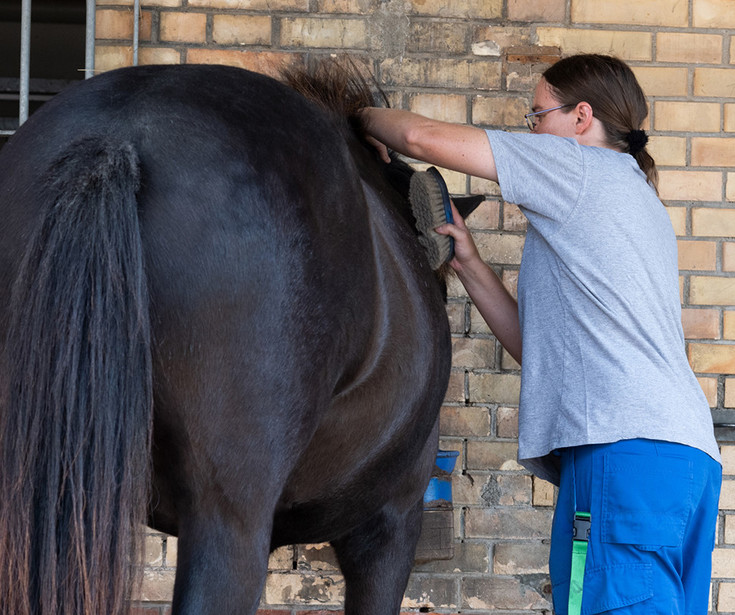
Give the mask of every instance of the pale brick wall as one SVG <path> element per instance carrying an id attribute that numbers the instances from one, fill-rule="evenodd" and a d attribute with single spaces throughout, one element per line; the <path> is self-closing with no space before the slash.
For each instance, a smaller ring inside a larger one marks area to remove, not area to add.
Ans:
<path id="1" fill-rule="evenodd" d="M 617 54 L 632 65 L 649 98 L 652 148 L 661 172 L 661 192 L 679 239 L 683 320 L 690 360 L 713 410 L 735 409 L 735 6 L 733 0 L 313 0 L 142 0 L 140 62 L 145 63 L 227 63 L 272 74 L 281 63 L 302 62 L 306 57 L 348 51 L 371 68 L 395 105 L 441 119 L 521 130 L 538 74 L 562 53 L 597 52 Z M 454 366 L 441 420 L 442 446 L 462 453 L 454 476 L 456 559 L 417 567 L 411 579 L 403 607 L 444 613 L 500 611 L 536 613 L 550 610 L 546 563 L 554 490 L 549 484 L 531 477 L 516 464 L 519 367 L 498 345 L 457 282 L 452 283 L 448 311 L 454 337 Z M 299 613 L 340 608 L 344 586 L 330 550 L 322 545 L 282 548 L 271 557 L 271 571 L 263 598 L 263 609 Z M 469 221 L 485 259 L 496 266 L 509 288 L 515 290 L 526 225 L 516 206 L 502 202 L 496 184 L 446 172 L 451 191 L 482 193 L 488 198 Z M 735 445 L 724 443 L 725 477 L 713 573 L 711 610 L 720 613 L 735 612 Z M 101 70 L 132 64 L 132 0 L 97 0 L 97 68 Z M 150 533 L 140 613 L 166 612 L 172 589 L 177 540 Z"/>

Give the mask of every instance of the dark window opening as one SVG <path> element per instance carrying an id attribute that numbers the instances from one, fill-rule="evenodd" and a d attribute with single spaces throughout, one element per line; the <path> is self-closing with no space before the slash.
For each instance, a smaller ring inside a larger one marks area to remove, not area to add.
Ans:
<path id="1" fill-rule="evenodd" d="M 86 0 L 32 0 L 31 7 L 29 105 L 29 115 L 72 82 L 84 79 L 86 18 Z M 0 0 L 0 131 L 15 131 L 18 127 L 20 88 L 21 20 L 21 0 Z M 0 137 L 0 148 L 7 141 L 8 136 L 4 135 Z"/>

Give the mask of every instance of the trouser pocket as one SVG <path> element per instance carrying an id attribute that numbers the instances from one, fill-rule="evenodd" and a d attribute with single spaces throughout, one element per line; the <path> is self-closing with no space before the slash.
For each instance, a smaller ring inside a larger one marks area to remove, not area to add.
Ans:
<path id="1" fill-rule="evenodd" d="M 691 461 L 682 457 L 668 456 L 645 456 L 633 454 L 605 455 L 602 498 L 601 539 L 603 543 L 634 545 L 643 550 L 656 550 L 662 547 L 677 547 L 681 546 L 692 506 L 693 472 Z"/>

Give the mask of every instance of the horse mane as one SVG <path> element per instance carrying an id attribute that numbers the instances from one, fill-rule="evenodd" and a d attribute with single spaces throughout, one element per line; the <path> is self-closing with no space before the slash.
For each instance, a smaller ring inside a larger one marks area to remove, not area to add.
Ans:
<path id="1" fill-rule="evenodd" d="M 281 72 L 281 78 L 284 83 L 329 113 L 338 120 L 347 121 L 350 127 L 359 136 L 363 136 L 364 132 L 358 117 L 359 111 L 368 106 L 389 106 L 387 97 L 377 84 L 372 76 L 368 77 L 351 58 L 329 58 L 311 62 L 306 65 L 284 68 Z"/>
<path id="2" fill-rule="evenodd" d="M 282 69 L 280 75 L 284 83 L 329 113 L 335 119 L 337 124 L 349 128 L 365 144 L 365 131 L 358 113 L 367 106 L 390 106 L 386 95 L 372 76 L 366 77 L 365 70 L 361 70 L 350 57 L 320 59 L 307 64 Z M 392 163 L 383 167 L 386 180 L 402 196 L 405 207 L 400 208 L 399 212 L 416 233 L 416 221 L 408 206 L 409 184 L 413 169 L 396 155 L 391 153 Z M 446 303 L 446 279 L 454 272 L 446 262 L 435 273 L 440 285 Z M 368 149 L 373 150 L 373 146 L 365 145 Z"/>

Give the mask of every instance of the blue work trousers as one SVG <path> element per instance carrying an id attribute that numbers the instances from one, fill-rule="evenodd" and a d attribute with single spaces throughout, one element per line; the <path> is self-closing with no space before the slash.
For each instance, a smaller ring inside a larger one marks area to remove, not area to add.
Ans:
<path id="1" fill-rule="evenodd" d="M 708 611 L 712 551 L 714 547 L 722 471 L 720 464 L 700 450 L 675 443 L 638 439 L 600 445 L 591 445 L 560 450 L 561 478 L 552 530 L 550 568 L 555 614 L 567 615 L 574 511 L 591 512 L 591 525 L 584 579 L 582 615 L 609 613 L 617 615 L 705 615 Z"/>

